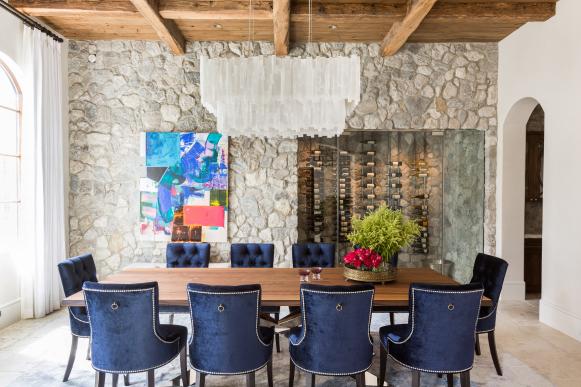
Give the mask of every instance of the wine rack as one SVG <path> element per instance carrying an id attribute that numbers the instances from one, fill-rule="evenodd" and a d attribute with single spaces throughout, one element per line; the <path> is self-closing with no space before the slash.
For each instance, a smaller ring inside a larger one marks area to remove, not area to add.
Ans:
<path id="1" fill-rule="evenodd" d="M 338 203 L 339 219 L 339 228 L 338 233 L 340 242 L 347 242 L 347 236 L 351 231 L 352 207 L 351 166 L 351 157 L 347 151 L 339 151 L 339 172 L 338 185 L 339 199 Z"/>
<path id="2" fill-rule="evenodd" d="M 362 217 L 367 213 L 376 210 L 376 142 L 375 140 L 369 140 L 361 142 L 361 204 L 362 202 L 360 214 Z"/>
<path id="3" fill-rule="evenodd" d="M 415 180 L 414 185 L 416 189 L 416 193 L 412 198 L 412 203 L 411 210 L 408 215 L 417 222 L 421 228 L 421 233 L 417 239 L 411 245 L 412 252 L 416 254 L 429 254 L 429 196 L 428 185 L 429 171 L 427 162 L 423 159 L 416 159 L 410 166 L 411 177 Z"/>

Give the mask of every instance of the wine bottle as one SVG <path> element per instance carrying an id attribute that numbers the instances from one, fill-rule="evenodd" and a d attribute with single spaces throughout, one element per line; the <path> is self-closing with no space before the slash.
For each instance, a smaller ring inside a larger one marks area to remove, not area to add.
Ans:
<path id="1" fill-rule="evenodd" d="M 402 195 L 398 193 L 395 193 L 391 195 L 391 198 L 397 200 L 398 200 L 402 199 Z"/>
<path id="2" fill-rule="evenodd" d="M 368 167 L 373 167 L 375 166 L 375 162 L 367 162 L 366 165 Z"/>
<path id="3" fill-rule="evenodd" d="M 375 155 L 375 151 L 369 151 L 368 150 L 367 155 L 371 156 Z"/>
<path id="4" fill-rule="evenodd" d="M 369 199 L 375 199 L 376 195 L 374 194 L 368 194 L 367 197 Z"/>
<path id="5" fill-rule="evenodd" d="M 369 184 L 366 184 L 366 188 L 370 189 L 375 188 L 375 184 L 371 183 L 367 183 Z"/>
<path id="6" fill-rule="evenodd" d="M 389 187 L 395 189 L 400 189 L 402 188 L 402 184 L 400 183 L 391 183 L 390 182 Z"/>
<path id="7" fill-rule="evenodd" d="M 416 177 L 424 178 L 429 177 L 429 174 L 426 172 L 415 172 L 417 173 L 413 173 L 409 176 Z"/>
<path id="8" fill-rule="evenodd" d="M 390 166 L 393 167 L 397 167 L 402 166 L 402 162 L 400 161 L 391 161 L 387 163 L 389 167 Z"/>
<path id="9" fill-rule="evenodd" d="M 417 194 L 419 195 L 412 196 L 412 198 L 417 199 L 429 199 L 429 194 L 425 193 L 421 193 L 423 194 Z"/>
<path id="10" fill-rule="evenodd" d="M 371 172 L 369 172 L 365 175 L 369 178 L 375 177 L 375 173 Z"/>
<path id="11" fill-rule="evenodd" d="M 394 178 L 402 177 L 402 173 L 400 172 L 390 172 L 386 175 L 389 177 Z"/>

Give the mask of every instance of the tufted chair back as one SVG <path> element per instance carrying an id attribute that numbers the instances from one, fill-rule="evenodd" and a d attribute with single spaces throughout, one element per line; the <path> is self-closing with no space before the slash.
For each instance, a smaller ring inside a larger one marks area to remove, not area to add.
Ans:
<path id="1" fill-rule="evenodd" d="M 58 264 L 58 269 L 65 296 L 69 296 L 82 290 L 83 285 L 86 281 L 97 282 L 96 267 L 91 253 L 66 259 Z M 82 307 L 69 307 L 69 316 L 71 331 L 74 336 L 87 337 L 90 335 L 90 329 L 87 317 L 86 308 Z"/>
<path id="2" fill-rule="evenodd" d="M 387 335 L 388 347 L 388 353 L 396 360 L 411 368 L 426 372 L 441 373 L 458 373 L 466 371 L 472 368 L 474 359 L 475 329 L 483 291 L 482 286 L 478 284 L 458 285 L 435 285 L 414 284 L 410 285 L 410 309 L 409 322 L 407 326 L 408 331 L 399 335 L 391 334 Z"/>
<path id="3" fill-rule="evenodd" d="M 273 268 L 274 258 L 274 245 L 266 243 L 265 244 L 249 243 L 233 243 L 231 246 L 231 267 L 269 268 Z"/>
<path id="4" fill-rule="evenodd" d="M 495 326 L 497 306 L 500 298 L 504 280 L 508 266 L 507 262 L 500 258 L 480 253 L 476 258 L 473 270 L 473 275 L 470 282 L 481 284 L 484 289 L 484 295 L 493 301 L 492 307 L 483 307 L 481 313 L 478 323 L 477 332 L 483 332 L 493 330 Z"/>
<path id="5" fill-rule="evenodd" d="M 271 357 L 274 332 L 274 328 L 267 328 L 259 327 L 259 317 L 258 313 L 261 301 L 261 285 L 223 286 L 212 286 L 197 284 L 188 284 L 187 288 L 189 301 L 192 326 L 192 335 L 189 345 L 190 360 L 194 369 L 203 373 L 212 374 L 240 374 L 252 372 L 266 364 Z"/>
<path id="6" fill-rule="evenodd" d="M 335 267 L 335 243 L 304 243 L 302 244 L 293 244 L 292 249 L 293 268 L 306 267 Z"/>
<path id="7" fill-rule="evenodd" d="M 178 334 L 172 335 L 169 331 L 175 326 L 160 325 L 158 310 L 158 286 L 156 282 L 133 284 L 101 284 L 93 282 L 86 282 L 83 287 L 91 329 L 91 348 L 93 368 L 101 372 L 125 374 L 135 372 L 142 372 L 159 367 L 175 357 L 185 345 L 187 330 L 183 327 L 183 335 Z"/>
<path id="8" fill-rule="evenodd" d="M 293 328 L 289 337 L 291 360 L 300 368 L 315 374 L 328 375 L 353 375 L 367 370 L 371 365 L 373 357 L 373 347 L 369 331 L 374 290 L 373 285 L 335 286 L 325 286 L 309 284 L 301 284 L 300 290 L 303 324 L 298 328 Z"/>
<path id="9" fill-rule="evenodd" d="M 166 250 L 166 264 L 168 268 L 205 268 L 209 266 L 210 256 L 210 245 L 207 243 L 189 243 L 185 242 L 183 243 L 168 243 Z"/>

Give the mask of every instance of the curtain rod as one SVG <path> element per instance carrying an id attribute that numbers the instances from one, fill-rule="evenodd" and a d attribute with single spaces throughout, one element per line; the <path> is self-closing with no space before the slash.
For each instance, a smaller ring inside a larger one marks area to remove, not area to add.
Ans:
<path id="1" fill-rule="evenodd" d="M 42 32 L 49 36 L 59 43 L 63 43 L 63 39 L 41 24 L 37 22 L 33 19 L 21 12 L 16 9 L 6 2 L 2 0 L 0 0 L 0 7 L 4 9 L 11 14 L 19 19 L 25 24 L 34 29 L 37 29 Z"/>

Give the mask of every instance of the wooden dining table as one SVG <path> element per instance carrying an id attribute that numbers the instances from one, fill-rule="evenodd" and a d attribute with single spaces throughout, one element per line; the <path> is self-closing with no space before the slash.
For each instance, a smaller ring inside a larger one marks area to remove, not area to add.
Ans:
<path id="1" fill-rule="evenodd" d="M 229 285 L 260 284 L 262 288 L 262 304 L 266 306 L 300 306 L 300 280 L 299 269 L 287 268 L 127 268 L 103 279 L 101 283 L 137 283 L 155 281 L 159 283 L 159 305 L 176 306 L 188 306 L 186 287 L 188 283 L 198 283 L 210 285 Z M 428 268 L 399 268 L 396 281 L 383 284 L 379 283 L 375 284 L 374 306 L 393 307 L 404 307 L 409 305 L 408 289 L 411 283 L 443 284 L 454 285 L 456 281 Z M 326 268 L 322 271 L 320 280 L 311 279 L 309 283 L 324 285 L 350 285 L 358 283 L 344 278 L 342 268 Z M 65 306 L 85 306 L 85 301 L 81 291 L 66 298 L 61 303 Z M 491 299 L 483 297 L 482 302 L 483 307 L 491 305 Z"/>

